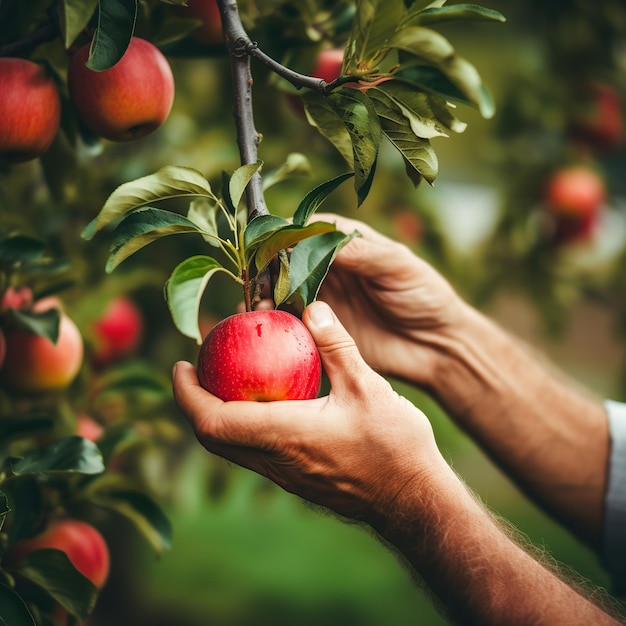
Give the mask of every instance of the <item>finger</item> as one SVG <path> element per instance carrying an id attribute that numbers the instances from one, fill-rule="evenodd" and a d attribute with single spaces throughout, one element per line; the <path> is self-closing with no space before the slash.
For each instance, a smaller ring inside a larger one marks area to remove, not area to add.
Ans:
<path id="1" fill-rule="evenodd" d="M 303 313 L 303 320 L 315 340 L 325 370 L 333 388 L 349 394 L 362 389 L 365 382 L 374 373 L 362 358 L 354 341 L 338 319 L 328 304 L 322 301 L 317 301 L 310 304 Z"/>

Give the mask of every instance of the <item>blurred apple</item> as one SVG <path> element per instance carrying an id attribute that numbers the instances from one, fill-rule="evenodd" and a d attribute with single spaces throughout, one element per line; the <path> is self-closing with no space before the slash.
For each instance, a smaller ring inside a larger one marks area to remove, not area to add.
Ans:
<path id="1" fill-rule="evenodd" d="M 308 330 L 298 318 L 287 312 L 276 310 L 265 310 L 235 314 L 219 322 L 204 339 L 198 357 L 197 368 L 200 384 L 211 393 L 226 401 L 231 400 L 270 401 L 279 400 L 310 399 L 318 395 L 321 379 L 321 361 L 316 345 Z"/>
<path id="2" fill-rule="evenodd" d="M 9 548 L 7 559 L 8 563 L 17 563 L 32 551 L 47 548 L 53 548 L 64 552 L 77 570 L 87 578 L 99 589 L 103 587 L 108 577 L 110 564 L 110 557 L 108 547 L 100 532 L 90 524 L 80 520 L 68 518 L 53 521 L 44 531 L 37 536 L 19 541 Z"/>
<path id="3" fill-rule="evenodd" d="M 104 427 L 90 416 L 84 413 L 79 413 L 76 418 L 76 434 L 84 438 L 94 442 L 98 440 L 104 431 Z"/>
<path id="4" fill-rule="evenodd" d="M 141 38 L 133 37 L 126 51 L 119 62 L 109 69 L 101 72 L 91 70 L 85 64 L 89 55 L 90 44 L 83 45 L 73 56 L 68 67 L 68 85 L 72 101 L 78 114 L 87 126 L 97 135 L 113 141 L 128 141 L 141 138 L 156 130 L 169 116 L 174 97 L 174 78 L 168 61 L 156 46 Z"/>
<path id="5" fill-rule="evenodd" d="M 61 311 L 58 338 L 56 344 L 45 337 L 16 329 L 6 330 L 6 354 L 0 374 L 0 378 L 6 387 L 13 392 L 35 394 L 62 390 L 71 384 L 82 367 L 84 349 L 82 336 L 77 326 L 65 312 Z M 57 298 L 47 298 L 33 304 L 33 311 L 44 311 L 60 305 Z"/>
<path id="6" fill-rule="evenodd" d="M 18 309 L 26 308 L 31 306 L 33 302 L 33 297 L 32 290 L 27 287 L 16 288 L 9 285 L 0 298 L 0 310 L 4 310 L 9 308 Z"/>
<path id="7" fill-rule="evenodd" d="M 221 17 L 216 0 L 187 0 L 187 6 L 178 6 L 177 11 L 180 16 L 185 17 L 198 19 L 202 22 L 197 28 L 192 31 L 192 36 L 200 42 L 214 45 L 224 42 Z"/>
<path id="8" fill-rule="evenodd" d="M 545 201 L 547 210 L 554 223 L 553 239 L 558 242 L 563 242 L 590 237 L 598 221 L 599 215 L 606 201 L 606 189 L 603 177 L 593 168 L 580 165 L 563 168 L 553 173 L 548 181 L 545 192 Z"/>
<path id="9" fill-rule="evenodd" d="M 59 128 L 61 112 L 61 103 L 56 84 L 43 66 L 24 58 L 0 58 L 0 135 L 0 164 L 9 164 L 27 161 L 41 156 L 51 145 Z"/>
<path id="10" fill-rule="evenodd" d="M 93 324 L 94 349 L 93 356 L 94 362 L 98 365 L 104 365 L 113 361 L 133 354 L 137 349 L 142 339 L 144 327 L 144 321 L 142 313 L 133 300 L 124 294 L 113 298 L 107 305 L 103 313 Z"/>

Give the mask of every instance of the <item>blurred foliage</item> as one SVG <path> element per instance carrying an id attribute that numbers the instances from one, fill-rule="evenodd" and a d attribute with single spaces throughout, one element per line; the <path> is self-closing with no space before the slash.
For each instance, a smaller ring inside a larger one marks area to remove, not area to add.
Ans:
<path id="1" fill-rule="evenodd" d="M 42 159 L 0 170 L 0 235 L 14 233 L 46 244 L 43 258 L 59 260 L 58 273 L 11 272 L 12 286 L 31 286 L 41 296 L 56 293 L 86 338 L 86 363 L 78 378 L 64 393 L 33 399 L 17 398 L 3 390 L 0 399 L 1 422 L 25 427 L 8 447 L 13 455 L 29 455 L 29 449 L 74 435 L 78 414 L 87 411 L 106 429 L 94 455 L 113 465 L 102 475 L 49 480 L 43 472 L 30 487 L 54 487 L 55 507 L 99 523 L 112 549 L 112 572 L 90 624 L 161 624 L 241 626 L 268 624 L 441 624 L 445 622 L 397 559 L 361 528 L 318 514 L 263 480 L 202 453 L 179 417 L 169 390 L 169 368 L 179 358 L 195 360 L 197 345 L 174 328 L 161 291 L 170 268 L 203 249 L 193 237 L 167 238 L 138 252 L 110 276 L 104 275 L 110 236 L 86 242 L 79 236 L 117 186 L 171 164 L 196 168 L 219 190 L 223 170 L 233 171 L 239 164 L 233 123 L 229 63 L 223 45 L 205 44 L 185 35 L 191 25 L 174 18 L 175 6 L 147 0 L 138 3 L 137 33 L 161 44 L 175 72 L 176 96 L 171 116 L 156 133 L 132 143 L 116 144 L 96 139 L 75 123 L 64 87 L 63 131 Z M 358 209 L 354 190 L 342 185 L 324 207 L 360 219 L 402 241 L 437 266 L 473 304 L 497 311 L 503 300 L 512 301 L 511 326 L 526 315 L 541 329 L 533 336 L 551 349 L 572 339 L 568 331 L 582 313 L 599 310 L 606 328 L 582 326 L 590 337 L 601 335 L 611 354 L 560 351 L 563 366 L 581 369 L 598 392 L 624 396 L 626 387 L 623 351 L 626 328 L 624 131 L 609 145 L 592 142 L 577 130 L 587 81 L 600 82 L 615 92 L 623 115 L 626 101 L 626 8 L 620 0 L 567 0 L 522 3 L 495 1 L 489 4 L 509 18 L 505 26 L 445 24 L 442 29 L 481 70 L 494 95 L 498 113 L 487 123 L 470 109 L 465 134 L 435 141 L 441 174 L 434 186 L 413 187 L 398 153 L 382 145 L 369 196 Z M 535 543 L 600 586 L 609 584 L 595 557 L 531 505 L 512 486 L 426 396 L 398 384 L 398 388 L 430 415 L 443 453 L 490 507 L 512 522 Z M 271 212 L 288 218 L 310 188 L 346 169 L 341 155 L 294 111 L 282 86 L 265 66 L 253 62 L 255 122 L 264 139 L 259 148 L 267 170 L 278 168 L 290 153 L 304 153 L 311 172 L 285 180 L 265 192 Z M 310 68 L 320 46 L 345 43 L 353 23 L 351 1 L 241 0 L 244 23 L 263 50 L 297 68 Z M 593 164 L 604 176 L 609 196 L 591 239 L 554 245 L 543 193 L 551 173 L 570 163 Z M 34 41 L 19 53 L 48 61 L 64 85 L 68 54 L 56 36 L 42 40 L 52 2 L 0 1 L 0 54 L 8 55 L 16 38 Z M 89 361 L 94 349 L 93 323 L 111 297 L 129 293 L 144 312 L 145 332 L 137 353 L 102 370 Z M 233 311 L 241 299 L 240 288 L 217 276 L 211 294 L 200 302 L 200 325 L 204 330 Z M 154 549 L 169 533 L 153 533 L 164 519 L 144 515 L 146 508 L 121 497 L 130 486 L 164 508 L 172 524 L 172 549 L 154 560 Z M 8 531 L 11 516 L 0 507 Z"/>

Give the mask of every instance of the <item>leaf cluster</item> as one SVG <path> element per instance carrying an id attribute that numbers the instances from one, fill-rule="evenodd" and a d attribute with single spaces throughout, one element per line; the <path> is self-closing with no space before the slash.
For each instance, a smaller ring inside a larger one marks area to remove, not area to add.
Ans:
<path id="1" fill-rule="evenodd" d="M 153 241 L 169 235 L 194 233 L 201 236 L 208 246 L 219 250 L 224 261 L 208 255 L 192 255 L 176 267 L 165 284 L 164 292 L 174 323 L 182 334 L 201 342 L 198 320 L 200 301 L 209 282 L 218 272 L 224 273 L 242 286 L 248 309 L 258 293 L 273 261 L 279 260 L 273 292 L 274 303 L 301 310 L 314 299 L 335 255 L 355 235 L 338 232 L 334 224 L 310 220 L 327 196 L 346 180 L 352 177 L 351 173 L 342 174 L 314 188 L 300 202 L 291 221 L 274 215 L 258 215 L 248 222 L 248 211 L 241 201 L 250 179 L 261 169 L 262 162 L 239 167 L 232 174 L 222 173 L 222 196 L 216 194 L 208 180 L 198 171 L 188 167 L 167 166 L 155 173 L 122 185 L 111 194 L 98 214 L 83 231 L 83 237 L 90 240 L 98 231 L 115 222 L 106 270 L 110 273 L 124 260 Z M 151 205 L 176 198 L 189 199 L 189 207 L 186 215 Z M 288 164 L 266 179 L 266 185 L 277 182 L 287 176 Z M 301 168 L 300 159 L 291 159 L 292 167 Z M 292 249 L 290 259 L 286 259 L 286 251 Z"/>

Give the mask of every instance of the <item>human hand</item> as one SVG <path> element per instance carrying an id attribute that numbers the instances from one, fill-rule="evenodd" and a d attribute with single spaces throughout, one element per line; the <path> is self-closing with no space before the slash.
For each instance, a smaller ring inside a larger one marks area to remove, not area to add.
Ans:
<path id="1" fill-rule="evenodd" d="M 194 366 L 180 361 L 174 369 L 173 386 L 176 401 L 206 449 L 269 478 L 288 491 L 331 509 L 346 517 L 363 520 L 377 526 L 394 514 L 394 504 L 406 485 L 445 463 L 437 450 L 431 426 L 424 414 L 392 389 L 388 382 L 366 365 L 353 341 L 332 311 L 324 302 L 315 302 L 304 311 L 303 320 L 314 337 L 332 388 L 328 396 L 306 401 L 252 402 L 225 402 L 205 391 L 199 384 Z"/>
<path id="2" fill-rule="evenodd" d="M 375 369 L 428 387 L 434 379 L 437 356 L 447 337 L 454 334 L 468 307 L 439 273 L 405 246 L 377 232 L 366 224 L 333 214 L 318 214 L 313 218 L 336 223 L 338 229 L 347 232 L 358 230 L 362 236 L 354 239 L 338 253 L 320 291 L 320 299 L 328 302 L 353 338 L 366 361 Z"/>

